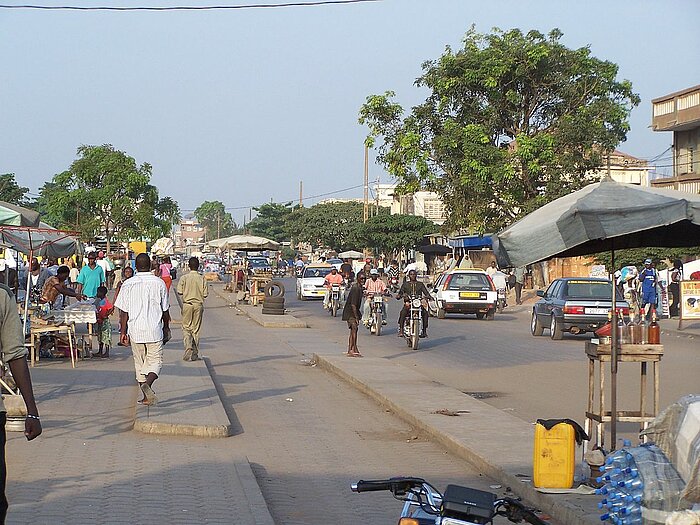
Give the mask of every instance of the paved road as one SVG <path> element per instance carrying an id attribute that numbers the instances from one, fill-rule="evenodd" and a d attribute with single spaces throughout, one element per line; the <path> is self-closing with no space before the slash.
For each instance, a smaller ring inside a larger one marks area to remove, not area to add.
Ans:
<path id="1" fill-rule="evenodd" d="M 474 393 L 488 403 L 529 421 L 539 418 L 569 417 L 583 422 L 587 392 L 587 361 L 584 356 L 584 341 L 591 336 L 566 335 L 562 341 L 552 341 L 547 335 L 535 338 L 529 332 L 531 306 L 509 307 L 492 321 L 479 321 L 473 316 L 450 316 L 443 320 L 430 318 L 429 338 L 422 340 L 419 351 L 412 351 L 396 336 L 399 301 L 392 299 L 390 303 L 390 323 L 381 337 L 370 336 L 367 330 L 360 331 L 359 348 L 367 355 L 386 357 L 406 366 L 414 367 L 433 379 L 466 392 Z M 700 346 L 696 340 L 684 337 L 665 337 L 666 352 L 661 365 L 661 408 L 683 395 L 697 390 L 697 379 L 700 375 Z M 295 282 L 288 278 L 286 304 L 294 315 L 303 319 L 326 340 L 346 341 L 347 329 L 343 323 L 324 312 L 319 301 L 298 301 L 293 293 Z M 639 391 L 639 366 L 625 364 L 620 367 L 618 406 L 629 410 L 638 407 Z M 621 425 L 621 430 L 634 433 L 636 425 Z"/>

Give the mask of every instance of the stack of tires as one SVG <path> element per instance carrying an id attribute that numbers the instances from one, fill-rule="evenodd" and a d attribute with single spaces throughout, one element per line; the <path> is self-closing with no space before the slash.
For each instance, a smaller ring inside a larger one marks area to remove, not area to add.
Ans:
<path id="1" fill-rule="evenodd" d="M 263 303 L 262 314 L 271 315 L 284 315 L 285 308 L 284 299 L 285 288 L 282 282 L 276 280 L 272 280 L 265 286 L 264 293 L 265 295 Z"/>

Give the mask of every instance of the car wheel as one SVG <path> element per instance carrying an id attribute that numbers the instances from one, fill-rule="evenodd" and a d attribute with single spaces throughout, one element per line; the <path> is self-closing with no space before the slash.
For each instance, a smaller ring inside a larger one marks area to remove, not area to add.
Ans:
<path id="1" fill-rule="evenodd" d="M 441 308 L 438 308 L 437 311 L 437 318 L 440 319 L 445 319 L 446 314 L 445 309 Z"/>
<path id="2" fill-rule="evenodd" d="M 563 332 L 561 326 L 556 317 L 556 316 L 552 315 L 550 325 L 550 336 L 552 340 L 559 340 L 563 339 Z"/>
<path id="3" fill-rule="evenodd" d="M 534 336 L 542 336 L 544 328 L 541 323 L 540 323 L 534 310 L 533 310 L 532 314 L 531 325 L 531 334 Z"/>
<path id="4" fill-rule="evenodd" d="M 478 312 L 476 313 L 476 317 L 478 320 L 482 320 L 484 318 L 485 314 L 482 312 Z"/>
<path id="5" fill-rule="evenodd" d="M 490 308 L 492 309 L 489 309 L 486 315 L 486 320 L 491 321 L 495 318 L 495 308 Z"/>

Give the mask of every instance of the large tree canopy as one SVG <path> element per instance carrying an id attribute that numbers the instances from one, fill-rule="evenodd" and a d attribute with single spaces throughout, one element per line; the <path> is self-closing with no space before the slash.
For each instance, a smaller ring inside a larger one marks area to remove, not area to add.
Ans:
<path id="1" fill-rule="evenodd" d="M 151 167 L 147 162 L 137 166 L 135 159 L 107 144 L 100 146 L 82 146 L 78 148 L 78 157 L 67 170 L 54 176 L 51 182 L 44 183 L 36 205 L 50 224 L 80 231 L 84 239 L 92 239 L 101 235 L 106 238 L 108 252 L 113 239 L 125 240 L 144 237 L 154 239 L 171 234 L 172 225 L 179 220 L 179 209 L 176 202 L 169 197 L 160 200 L 157 188 L 150 184 Z"/>
<path id="2" fill-rule="evenodd" d="M 207 240 L 226 237 L 240 232 L 230 213 L 226 212 L 224 204 L 220 201 L 205 201 L 194 211 L 194 215 L 205 229 L 206 237 Z"/>
<path id="3" fill-rule="evenodd" d="M 425 235 L 435 233 L 438 229 L 437 225 L 424 217 L 409 215 L 397 214 L 391 215 L 383 214 L 372 217 L 359 229 L 358 236 L 362 246 L 373 247 L 377 253 L 394 254 L 413 248 L 418 245 Z"/>
<path id="4" fill-rule="evenodd" d="M 253 208 L 257 213 L 256 217 L 251 220 L 247 225 L 247 229 L 251 234 L 271 239 L 280 242 L 287 241 L 290 239 L 289 234 L 285 227 L 286 222 L 293 210 L 291 202 L 285 203 L 266 203 L 258 207 Z"/>
<path id="5" fill-rule="evenodd" d="M 549 33 L 494 30 L 491 34 L 478 34 L 472 29 L 466 35 L 462 49 L 454 51 L 448 47 L 440 59 L 426 62 L 416 85 L 429 91 L 427 99 L 404 116 L 404 109 L 392 100 L 394 92 L 369 96 L 360 111 L 359 122 L 369 126 L 368 144 L 373 147 L 380 138 L 377 160 L 399 181 L 398 191 L 408 193 L 424 188 L 439 193 L 448 211 L 447 228 L 481 231 L 495 231 L 549 201 L 585 185 L 584 174 L 601 165 L 601 154 L 612 149 L 627 137 L 629 111 L 640 102 L 629 81 L 617 81 L 618 65 L 592 57 L 589 48 L 569 49 L 560 42 L 563 33 L 556 29 Z"/>

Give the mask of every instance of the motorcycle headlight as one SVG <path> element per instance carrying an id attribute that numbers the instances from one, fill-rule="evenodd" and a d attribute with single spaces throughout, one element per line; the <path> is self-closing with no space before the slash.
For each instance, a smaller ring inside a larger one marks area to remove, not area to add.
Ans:
<path id="1" fill-rule="evenodd" d="M 421 300 L 419 299 L 413 299 L 412 304 L 413 307 L 416 308 L 420 308 L 421 306 Z"/>

